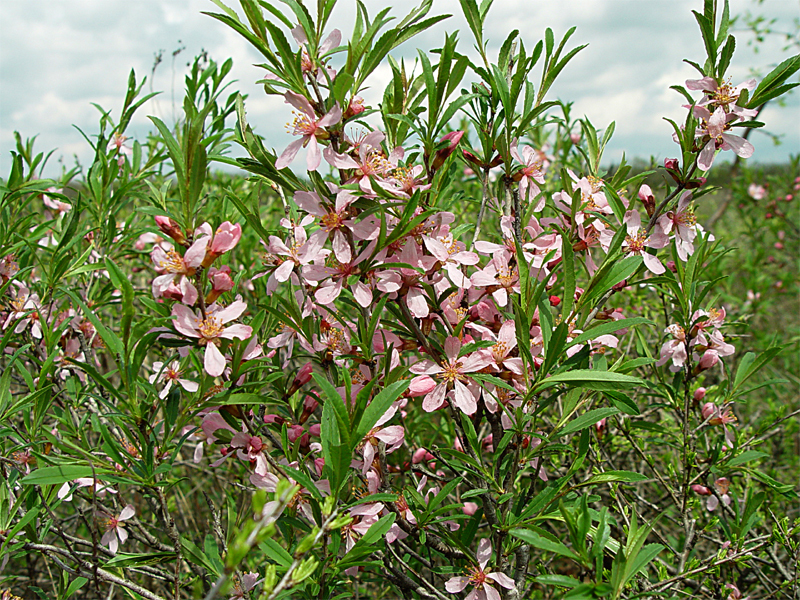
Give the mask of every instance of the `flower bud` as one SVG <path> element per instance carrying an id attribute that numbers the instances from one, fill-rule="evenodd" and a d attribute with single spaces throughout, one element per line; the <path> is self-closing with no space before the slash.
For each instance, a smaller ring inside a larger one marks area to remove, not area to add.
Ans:
<path id="1" fill-rule="evenodd" d="M 349 104 L 342 117 L 344 121 L 345 121 L 364 112 L 366 108 L 363 103 L 364 101 L 362 97 L 358 96 L 353 96 L 350 100 Z"/>
<path id="2" fill-rule="evenodd" d="M 463 131 L 455 131 L 447 134 L 441 138 L 440 143 L 444 142 L 448 142 L 448 146 L 436 151 L 432 161 L 431 166 L 434 170 L 439 169 L 454 151 L 459 143 L 465 132 Z"/>
<path id="3" fill-rule="evenodd" d="M 474 515 L 478 508 L 477 503 L 471 502 L 465 502 L 463 505 L 462 510 L 463 514 L 471 516 Z"/>
<path id="4" fill-rule="evenodd" d="M 580 133 L 571 133 L 569 137 L 572 144 L 577 145 L 581 142 L 581 137 Z"/>
<path id="5" fill-rule="evenodd" d="M 561 304 L 561 298 L 555 295 L 551 295 L 549 298 L 549 303 L 550 301 L 551 306 L 555 307 Z"/>
<path id="6" fill-rule="evenodd" d="M 639 199 L 641 200 L 644 207 L 646 211 L 648 216 L 652 217 L 656 207 L 655 203 L 655 199 L 652 191 L 650 187 L 645 184 L 640 187 L 638 194 Z"/>
<path id="7" fill-rule="evenodd" d="M 178 245 L 186 245 L 186 239 L 178 224 L 170 218 L 165 216 L 155 216 L 154 219 L 160 230 L 175 241 Z"/>
<path id="8" fill-rule="evenodd" d="M 607 420 L 608 419 L 604 418 L 597 422 L 596 422 L 594 426 L 596 434 L 599 439 L 602 439 L 607 429 Z"/>
<path id="9" fill-rule="evenodd" d="M 429 461 L 435 457 L 424 448 L 419 448 L 413 453 L 412 458 L 412 464 L 418 464 L 422 462 Z"/>
<path id="10" fill-rule="evenodd" d="M 714 414 L 718 413 L 718 407 L 713 403 L 709 402 L 705 403 L 701 409 L 701 413 L 704 420 L 711 418 Z"/>
<path id="11" fill-rule="evenodd" d="M 715 366 L 719 361 L 719 355 L 716 351 L 710 350 L 706 350 L 701 358 L 699 362 L 699 370 L 706 370 L 711 368 Z"/>
<path id="12" fill-rule="evenodd" d="M 709 488 L 698 484 L 694 484 L 690 486 L 693 491 L 697 494 L 701 496 L 710 496 L 712 492 Z"/>
<path id="13" fill-rule="evenodd" d="M 698 402 L 702 401 L 706 394 L 706 388 L 702 387 L 701 387 L 696 390 L 695 391 L 693 396 L 695 401 Z"/>

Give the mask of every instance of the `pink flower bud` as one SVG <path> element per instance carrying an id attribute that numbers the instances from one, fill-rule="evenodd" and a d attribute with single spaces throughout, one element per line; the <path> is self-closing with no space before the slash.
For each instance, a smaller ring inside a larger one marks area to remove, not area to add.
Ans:
<path id="1" fill-rule="evenodd" d="M 364 101 L 362 97 L 358 96 L 353 96 L 350 101 L 346 110 L 343 115 L 343 120 L 347 120 L 364 112 L 366 108 L 363 103 Z"/>
<path id="2" fill-rule="evenodd" d="M 640 187 L 638 194 L 638 196 L 646 210 L 648 216 L 652 216 L 655 211 L 655 199 L 652 191 L 650 187 L 645 184 Z"/>
<path id="3" fill-rule="evenodd" d="M 710 418 L 714 415 L 719 413 L 719 408 L 713 403 L 709 402 L 705 403 L 701 409 L 701 413 L 704 420 L 706 420 Z"/>
<path id="4" fill-rule="evenodd" d="M 572 144 L 577 145 L 580 143 L 581 139 L 581 135 L 578 133 L 571 133 L 570 136 L 570 140 Z"/>
<path id="5" fill-rule="evenodd" d="M 304 434 L 305 430 L 303 426 L 295 424 L 296 425 L 290 425 L 287 429 L 287 436 L 290 442 L 294 443 L 298 439 Z"/>
<path id="6" fill-rule="evenodd" d="M 308 362 L 299 370 L 295 380 L 301 385 L 308 383 L 312 379 L 313 367 L 313 363 Z M 314 398 L 308 397 L 305 401 L 307 405 L 310 400 L 317 405 L 319 405 Z"/>
<path id="7" fill-rule="evenodd" d="M 462 508 L 462 512 L 466 515 L 470 516 L 474 515 L 478 508 L 478 504 L 473 502 L 465 502 Z"/>
<path id="8" fill-rule="evenodd" d="M 696 390 L 695 391 L 693 396 L 695 401 L 700 402 L 698 401 L 702 401 L 706 394 L 706 388 L 702 387 L 701 387 Z"/>
<path id="9" fill-rule="evenodd" d="M 240 224 L 232 224 L 227 221 L 220 225 L 215 234 L 211 245 L 210 252 L 219 255 L 231 250 L 236 246 L 241 238 L 242 230 Z"/>
<path id="10" fill-rule="evenodd" d="M 321 425 L 319 424 L 313 424 L 315 425 L 311 425 L 309 429 L 309 433 L 314 436 L 319 437 L 321 434 Z"/>
<path id="11" fill-rule="evenodd" d="M 664 167 L 669 170 L 677 170 L 679 167 L 679 163 L 678 159 L 674 158 L 665 158 L 664 163 Z"/>
<path id="12" fill-rule="evenodd" d="M 602 438 L 606 430 L 607 426 L 607 420 L 608 419 L 604 418 L 599 421 L 595 423 L 594 427 L 598 438 Z"/>
<path id="13" fill-rule="evenodd" d="M 178 224 L 170 218 L 165 216 L 156 216 L 154 218 L 160 230 L 173 239 L 177 243 L 181 245 L 186 244 L 186 239 Z"/>
<path id="14" fill-rule="evenodd" d="M 699 368 L 702 370 L 706 370 L 711 368 L 715 366 L 719 361 L 719 356 L 717 352 L 713 350 L 706 350 L 701 358 L 699 362 Z"/>
<path id="15" fill-rule="evenodd" d="M 440 142 L 448 142 L 447 146 L 437 151 L 435 154 L 431 165 L 433 169 L 439 169 L 443 165 L 445 161 L 454 151 L 459 143 L 465 132 L 463 131 L 455 131 L 447 134 L 441 138 Z"/>
<path id="16" fill-rule="evenodd" d="M 690 486 L 693 491 L 697 494 L 701 496 L 710 496 L 712 492 L 709 488 L 698 484 L 695 484 Z"/>
<path id="17" fill-rule="evenodd" d="M 412 464 L 419 464 L 427 459 L 428 451 L 424 448 L 419 448 L 413 453 L 412 458 Z"/>

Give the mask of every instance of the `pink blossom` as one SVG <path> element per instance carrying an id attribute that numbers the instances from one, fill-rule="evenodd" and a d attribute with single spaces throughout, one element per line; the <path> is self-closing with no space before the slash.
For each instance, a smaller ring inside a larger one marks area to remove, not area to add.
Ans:
<path id="1" fill-rule="evenodd" d="M 711 167 L 717 150 L 731 150 L 742 158 L 749 158 L 755 152 L 752 144 L 742 137 L 725 132 L 730 129 L 729 123 L 737 118 L 735 114 L 726 113 L 721 105 L 712 113 L 702 106 L 695 106 L 694 111 L 695 116 L 701 120 L 701 124 L 697 129 L 695 134 L 697 138 L 709 137 L 698 157 L 697 164 L 702 171 L 708 171 Z"/>
<path id="2" fill-rule="evenodd" d="M 513 589 L 515 585 L 514 580 L 501 572 L 487 572 L 486 567 L 492 555 L 492 549 L 491 542 L 485 538 L 479 542 L 477 554 L 478 566 L 472 566 L 467 569 L 468 576 L 458 576 L 450 578 L 445 584 L 446 591 L 455 594 L 461 593 L 469 584 L 475 587 L 466 597 L 465 600 L 501 600 L 500 592 L 490 584 L 496 584 L 507 589 Z"/>
<path id="3" fill-rule="evenodd" d="M 441 380 L 432 391 L 425 396 L 422 406 L 425 411 L 431 412 L 442 407 L 449 389 L 453 391 L 456 406 L 469 416 L 477 410 L 477 403 L 480 393 L 479 387 L 473 384 L 472 389 L 462 382 L 475 383 L 465 375 L 468 373 L 480 371 L 490 363 L 490 359 L 484 354 L 477 352 L 467 357 L 459 358 L 462 343 L 457 337 L 449 336 L 445 343 L 446 360 L 442 366 L 428 359 L 423 360 L 411 366 L 410 371 L 421 376 L 439 375 Z"/>
<path id="4" fill-rule="evenodd" d="M 161 275 L 155 278 L 152 284 L 153 295 L 157 298 L 165 295 L 178 277 L 177 287 L 182 296 L 182 301 L 189 305 L 195 304 L 198 296 L 197 290 L 189 279 L 203 263 L 205 258 L 209 240 L 206 235 L 196 240 L 183 257 L 168 244 L 164 243 L 155 245 L 150 256 L 156 269 Z"/>
<path id="5" fill-rule="evenodd" d="M 694 251 L 693 242 L 696 236 L 698 227 L 696 218 L 691 204 L 692 196 L 692 191 L 684 191 L 680 198 L 678 205 L 674 211 L 670 211 L 658 218 L 657 225 L 662 231 L 665 236 L 675 234 L 676 248 L 679 258 L 685 262 Z"/>
<path id="6" fill-rule="evenodd" d="M 404 429 L 401 425 L 396 425 L 385 427 L 381 427 L 387 422 L 396 414 L 397 408 L 392 405 L 367 434 L 361 443 L 361 447 L 364 460 L 363 461 L 362 474 L 366 476 L 367 473 L 372 466 L 380 441 L 387 445 L 385 452 L 387 455 L 402 446 L 404 439 Z"/>
<path id="7" fill-rule="evenodd" d="M 628 254 L 642 256 L 645 266 L 653 273 L 657 275 L 663 274 L 666 269 L 656 256 L 647 252 L 646 248 L 660 249 L 666 246 L 668 242 L 667 238 L 660 229 L 654 228 L 652 235 L 648 237 L 646 232 L 641 225 L 641 219 L 638 211 L 627 211 L 623 221 L 627 228 L 628 234 L 623 242 L 623 246 Z"/>
<path id="8" fill-rule="evenodd" d="M 513 179 L 519 178 L 519 192 L 520 198 L 524 201 L 534 200 L 542 192 L 537 184 L 544 185 L 545 181 L 544 176 L 544 166 L 541 154 L 536 152 L 531 146 L 525 145 L 521 145 L 522 153 L 517 148 L 517 140 L 512 142 L 510 150 L 511 155 L 519 162 L 523 165 L 521 169 Z M 545 204 L 545 197 L 542 195 L 533 210 L 537 212 L 543 209 Z"/>
<path id="9" fill-rule="evenodd" d="M 295 158 L 300 148 L 308 146 L 307 165 L 309 171 L 316 171 L 321 163 L 321 153 L 317 139 L 327 137 L 328 133 L 323 129 L 341 122 L 342 110 L 337 102 L 322 118 L 318 118 L 314 109 L 306 98 L 292 91 L 286 91 L 284 100 L 300 111 L 293 111 L 294 117 L 293 121 L 287 125 L 287 129 L 294 135 L 300 135 L 299 139 L 292 142 L 276 160 L 275 167 L 280 170 L 288 166 Z"/>
<path id="10" fill-rule="evenodd" d="M 110 516 L 105 522 L 106 531 L 101 539 L 101 544 L 107 544 L 111 553 L 116 555 L 119 545 L 126 541 L 128 537 L 128 533 L 124 527 L 125 525 L 124 521 L 128 520 L 134 516 L 135 510 L 133 506 L 128 504 L 121 512 L 118 516 Z"/>
<path id="11" fill-rule="evenodd" d="M 193 393 L 199 389 L 199 385 L 195 382 L 181 378 L 182 374 L 180 370 L 180 363 L 177 361 L 172 361 L 166 369 L 164 362 L 153 362 L 153 368 L 154 374 L 149 377 L 149 382 L 154 384 L 157 380 L 161 382 L 167 382 L 159 394 L 160 399 L 166 398 L 173 384 L 177 383 L 187 391 Z"/>
<path id="12" fill-rule="evenodd" d="M 85 487 L 93 487 L 95 492 L 101 499 L 108 493 L 117 494 L 116 490 L 112 489 L 110 485 L 90 477 L 76 479 L 70 482 L 65 482 L 58 491 L 57 497 L 65 501 L 71 501 L 73 497 L 72 492 L 77 489 Z"/>
<path id="13" fill-rule="evenodd" d="M 674 372 L 680 371 L 683 367 L 688 357 L 686 349 L 686 334 L 682 327 L 676 324 L 672 324 L 665 329 L 665 333 L 671 334 L 674 338 L 664 343 L 660 352 L 660 358 L 655 365 L 662 366 L 671 360 L 672 364 L 669 369 Z"/>
<path id="14" fill-rule="evenodd" d="M 2 328 L 6 329 L 15 321 L 14 333 L 22 333 L 30 324 L 31 328 L 31 336 L 35 339 L 42 339 L 42 330 L 39 311 L 41 310 L 40 301 L 38 294 L 31 294 L 29 289 L 20 283 L 15 291 L 15 296 L 11 303 L 9 314 Z"/>
<path id="15" fill-rule="evenodd" d="M 696 91 L 700 90 L 706 93 L 696 106 L 703 106 L 710 105 L 722 109 L 727 113 L 732 113 L 738 118 L 743 120 L 756 117 L 759 111 L 753 109 L 747 109 L 736 104 L 743 90 L 751 91 L 756 87 L 757 81 L 752 78 L 736 86 L 732 86 L 729 80 L 721 85 L 713 77 L 705 77 L 697 80 L 686 80 L 686 87 L 690 90 Z"/>
<path id="16" fill-rule="evenodd" d="M 198 345 L 205 346 L 204 365 L 206 372 L 215 377 L 223 373 L 225 366 L 225 359 L 218 347 L 222 339 L 231 339 L 236 338 L 244 340 L 252 337 L 252 327 L 238 323 L 227 328 L 222 325 L 238 318 L 247 309 L 247 305 L 242 300 L 237 300 L 227 307 L 213 310 L 210 306 L 204 319 L 200 311 L 195 312 L 183 304 L 176 304 L 173 308 L 172 314 L 175 318 L 175 327 L 180 333 L 189 337 L 198 338 Z"/>
<path id="17" fill-rule="evenodd" d="M 251 597 L 248 594 L 257 584 L 263 581 L 263 578 L 259 579 L 259 575 L 253 572 L 249 572 L 241 575 L 239 579 L 234 580 L 232 595 L 228 600 L 242 600 L 247 597 Z"/>

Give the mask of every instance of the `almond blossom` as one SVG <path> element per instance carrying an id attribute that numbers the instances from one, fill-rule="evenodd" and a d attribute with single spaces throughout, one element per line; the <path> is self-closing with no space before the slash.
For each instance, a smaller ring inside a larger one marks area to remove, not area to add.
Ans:
<path id="1" fill-rule="evenodd" d="M 657 275 L 663 274 L 666 269 L 656 256 L 647 252 L 646 248 L 658 249 L 663 248 L 667 245 L 668 240 L 660 229 L 655 229 L 652 235 L 648 237 L 646 230 L 641 225 L 641 218 L 638 211 L 628 211 L 625 215 L 623 222 L 627 227 L 628 234 L 623 242 L 623 246 L 628 254 L 642 256 L 645 266 L 653 273 Z"/>
<path id="2" fill-rule="evenodd" d="M 479 542 L 477 554 L 478 566 L 472 566 L 467 569 L 467 576 L 458 576 L 450 578 L 445 584 L 446 591 L 455 594 L 460 594 L 469 584 L 475 587 L 466 597 L 465 600 L 501 600 L 500 592 L 491 584 L 495 584 L 507 589 L 513 589 L 515 585 L 514 580 L 500 571 L 494 572 L 489 572 L 485 569 L 492 555 L 492 544 L 486 537 Z"/>
<path id="3" fill-rule="evenodd" d="M 517 147 L 516 141 L 511 144 L 510 152 L 513 157 L 524 166 L 514 176 L 515 179 L 519 178 L 519 197 L 525 201 L 532 200 L 541 194 L 541 190 L 537 184 L 545 185 L 544 172 L 544 162 L 541 154 L 536 152 L 530 145 L 521 145 L 521 154 Z M 545 203 L 545 197 L 542 195 L 533 210 L 536 212 L 543 210 Z"/>
<path id="4" fill-rule="evenodd" d="M 731 150 L 741 158 L 749 158 L 755 152 L 752 144 L 742 137 L 727 132 L 730 128 L 730 123 L 738 118 L 734 113 L 726 113 L 722 106 L 717 107 L 712 115 L 705 107 L 695 106 L 693 110 L 694 114 L 701 122 L 695 133 L 696 138 L 709 138 L 702 148 L 697 160 L 698 167 L 703 171 L 707 171 L 711 168 L 717 150 Z"/>
<path id="5" fill-rule="evenodd" d="M 401 425 L 396 425 L 381 427 L 387 422 L 397 413 L 397 406 L 392 406 L 387 411 L 377 422 L 373 428 L 369 431 L 360 445 L 363 455 L 362 473 L 365 477 L 372 466 L 380 441 L 387 445 L 385 452 L 387 455 L 402 446 L 404 439 L 404 429 Z"/>
<path id="6" fill-rule="evenodd" d="M 693 242 L 697 234 L 697 221 L 691 206 L 692 191 L 684 191 L 675 210 L 667 212 L 658 218 L 657 223 L 665 236 L 675 234 L 676 248 L 679 258 L 685 262 L 694 251 Z"/>
<path id="7" fill-rule="evenodd" d="M 431 412 L 440 408 L 444 405 L 447 392 L 453 390 L 455 405 L 468 415 L 474 414 L 477 409 L 477 401 L 480 395 L 480 388 L 475 382 L 466 376 L 467 373 L 477 372 L 489 365 L 491 360 L 487 355 L 479 352 L 474 353 L 466 357 L 458 357 L 463 343 L 457 338 L 450 335 L 445 342 L 445 349 L 446 359 L 442 366 L 427 358 L 411 366 L 410 371 L 421 376 L 416 378 L 418 385 L 429 379 L 431 375 L 438 375 L 441 381 L 424 397 L 422 406 L 425 411 Z M 471 388 L 465 385 L 464 381 L 471 383 Z"/>
<path id="8" fill-rule="evenodd" d="M 40 301 L 38 294 L 31 294 L 28 288 L 20 284 L 15 291 L 15 296 L 11 303 L 11 309 L 3 326 L 4 331 L 15 321 L 14 333 L 22 333 L 30 324 L 31 330 L 31 336 L 35 339 L 42 339 L 42 330 L 39 312 L 41 310 Z"/>
<path id="9" fill-rule="evenodd" d="M 223 373 L 225 366 L 225 359 L 218 347 L 222 339 L 230 339 L 237 338 L 243 340 L 252 337 L 252 327 L 238 323 L 224 328 L 225 324 L 238 318 L 247 308 L 246 303 L 238 299 L 226 308 L 213 306 L 208 309 L 204 318 L 200 311 L 193 311 L 184 304 L 176 304 L 173 308 L 172 314 L 175 318 L 175 328 L 183 335 L 194 338 L 198 338 L 198 345 L 205 346 L 204 365 L 207 374 L 217 377 Z"/>
<path id="10" fill-rule="evenodd" d="M 152 285 L 152 290 L 154 297 L 158 298 L 166 295 L 174 283 L 182 296 L 181 301 L 191 306 L 197 301 L 198 291 L 189 278 L 195 274 L 197 269 L 201 267 L 206 256 L 209 238 L 204 236 L 196 240 L 182 257 L 171 245 L 165 242 L 155 245 L 151 254 L 151 258 L 156 270 L 161 274 L 154 279 Z"/>
<path id="11" fill-rule="evenodd" d="M 116 554 L 119 546 L 127 540 L 128 536 L 124 521 L 128 520 L 134 516 L 135 510 L 133 506 L 128 504 L 121 512 L 118 516 L 110 516 L 105 522 L 106 531 L 101 539 L 101 544 L 107 544 L 112 554 Z"/>
<path id="12" fill-rule="evenodd" d="M 292 91 L 286 91 L 284 100 L 299 110 L 293 112 L 295 118 L 286 126 L 291 134 L 301 136 L 290 144 L 275 162 L 276 169 L 283 169 L 292 163 L 301 147 L 308 147 L 307 160 L 308 171 L 316 171 L 320 165 L 322 156 L 317 139 L 325 139 L 329 134 L 323 129 L 341 122 L 342 109 L 337 102 L 323 117 L 318 118 L 314 109 L 306 98 Z"/>
<path id="13" fill-rule="evenodd" d="M 758 111 L 754 109 L 748 109 L 738 105 L 737 101 L 744 90 L 752 91 L 756 86 L 756 79 L 752 78 L 736 86 L 732 86 L 729 80 L 721 85 L 713 77 L 705 77 L 697 80 L 689 80 L 685 81 L 687 89 L 695 91 L 702 90 L 706 95 L 695 105 L 702 106 L 710 105 L 722 109 L 728 113 L 732 113 L 742 120 L 757 117 Z"/>
<path id="14" fill-rule="evenodd" d="M 173 361 L 165 368 L 164 362 L 154 362 L 153 365 L 154 374 L 149 377 L 149 382 L 154 383 L 157 381 L 166 382 L 164 387 L 159 394 L 160 399 L 166 398 L 174 382 L 190 393 L 196 392 L 199 388 L 198 383 L 188 380 L 182 378 L 182 373 L 180 369 L 180 363 L 177 361 Z"/>

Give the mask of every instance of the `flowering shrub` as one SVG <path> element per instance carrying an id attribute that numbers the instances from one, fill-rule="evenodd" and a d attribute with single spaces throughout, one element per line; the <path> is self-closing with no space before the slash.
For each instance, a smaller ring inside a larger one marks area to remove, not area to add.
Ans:
<path id="1" fill-rule="evenodd" d="M 342 598 L 346 596 L 480 599 L 523 598 L 741 597 L 796 592 L 800 526 L 788 518 L 798 495 L 779 473 L 759 468 L 796 412 L 786 406 L 756 429 L 735 416 L 772 381 L 761 376 L 782 349 L 772 344 L 757 355 L 735 336 L 713 272 L 725 257 L 724 241 L 704 230 L 694 213 L 710 189 L 707 178 L 719 150 L 750 158 L 756 150 L 739 132 L 757 126 L 758 107 L 790 90 L 800 57 L 790 58 L 761 80 L 733 87 L 726 76 L 735 46 L 728 12 L 708 0 L 697 18 L 707 53 L 696 79 L 674 87 L 687 101 L 685 122 L 673 123 L 676 157 L 639 174 L 624 163 L 607 172 L 600 163 L 614 124 L 599 133 L 587 119 L 571 120 L 569 105 L 548 98 L 548 90 L 582 46 L 568 49 L 573 29 L 557 43 L 551 30 L 529 51 L 514 31 L 491 61 L 482 29 L 491 2 L 460 0 L 481 60 L 471 61 L 448 34 L 435 60 L 422 51 L 412 70 L 389 52 L 440 20 L 425 2 L 392 27 L 385 10 L 371 20 L 361 4 L 351 40 L 327 25 L 336 0 L 318 3 L 315 16 L 302 4 L 241 1 L 242 15 L 217 1 L 213 18 L 238 32 L 264 56 L 263 89 L 285 99 L 291 144 L 273 153 L 247 122 L 245 99 L 235 93 L 222 100 L 229 65 L 196 60 L 186 80 L 183 120 L 173 130 L 153 116 L 154 134 L 145 141 L 126 140 L 126 124 L 146 100 L 133 74 L 119 120 L 102 115 L 91 168 L 66 172 L 59 182 L 39 179 L 44 158 L 19 140 L 11 173 L 2 186 L 0 415 L 3 429 L 0 547 L 6 592 L 51 597 L 107 597 L 119 588 L 138 598 Z M 360 96 L 372 72 L 387 61 L 393 77 L 377 107 Z M 210 174 L 212 160 L 247 170 L 246 179 Z M 234 142 L 249 155 L 234 161 L 225 152 Z M 750 197 L 760 202 L 767 189 L 750 189 Z"/>

